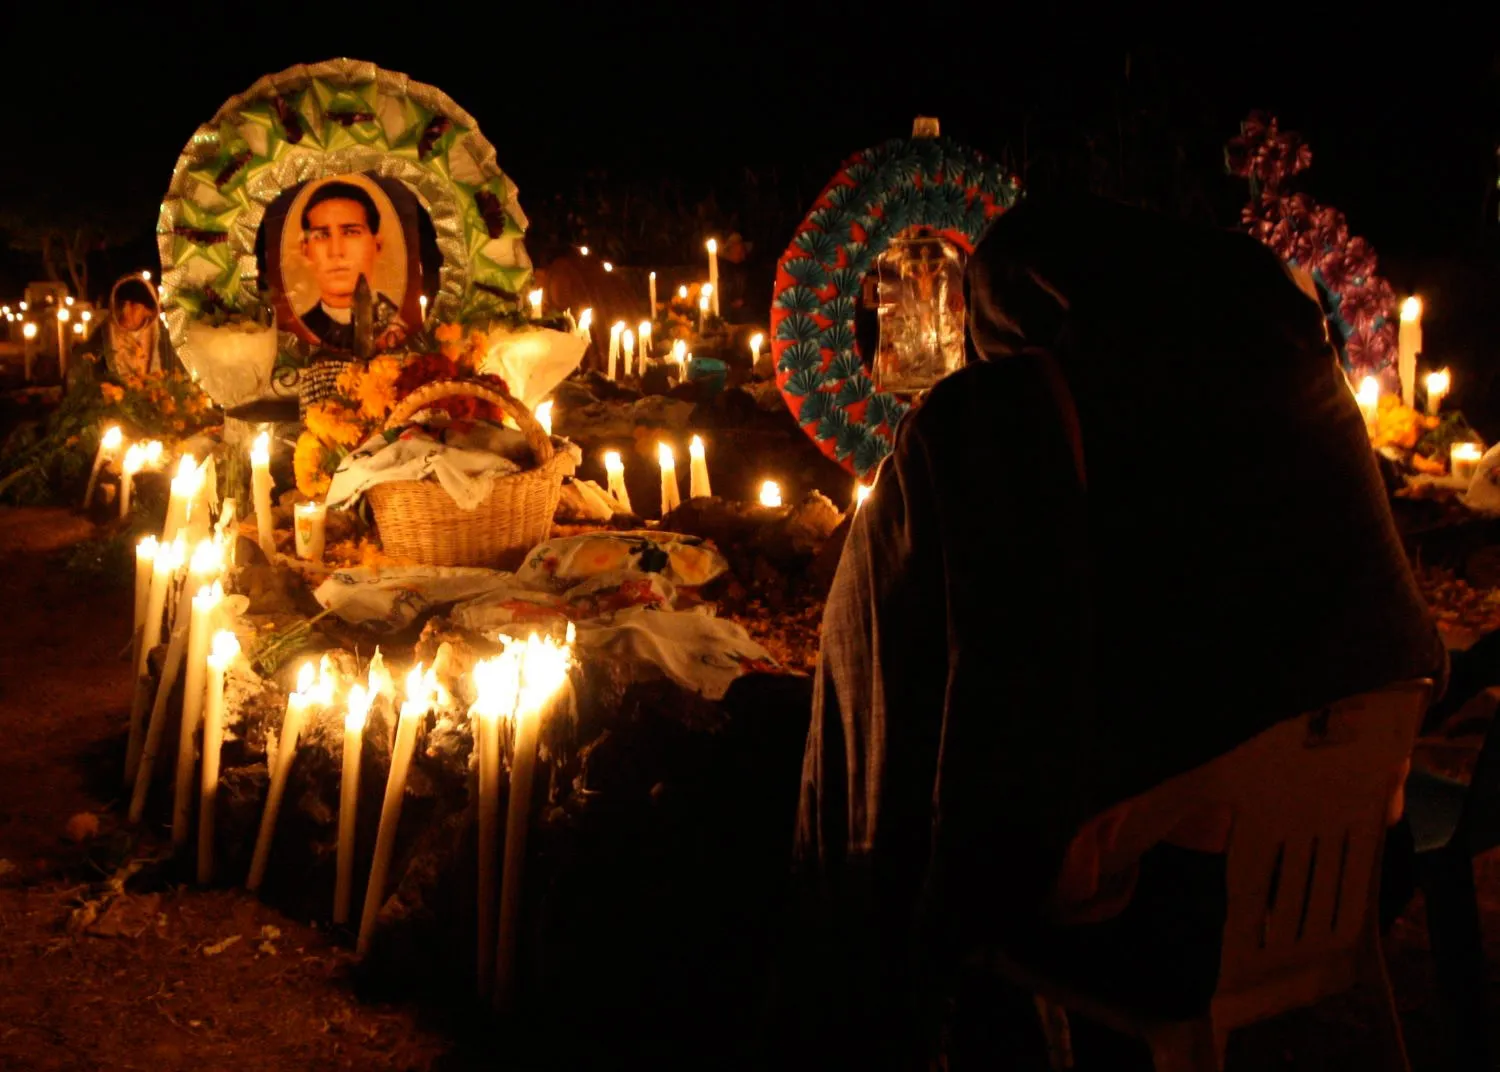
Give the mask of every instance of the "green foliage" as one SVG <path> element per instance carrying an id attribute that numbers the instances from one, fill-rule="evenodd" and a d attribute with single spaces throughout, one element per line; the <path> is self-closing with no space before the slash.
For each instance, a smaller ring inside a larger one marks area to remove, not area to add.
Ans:
<path id="1" fill-rule="evenodd" d="M 101 585 L 117 588 L 133 584 L 135 556 L 134 545 L 136 533 L 126 530 L 104 539 L 87 541 L 75 545 L 65 564 L 65 571 L 74 579 L 92 586 Z"/>
<path id="2" fill-rule="evenodd" d="M 1482 442 L 1482 438 L 1473 430 L 1461 412 L 1451 411 L 1443 415 L 1438 427 L 1427 432 L 1419 441 L 1416 447 L 1416 452 L 1431 458 L 1447 459 L 1452 444 L 1460 442 Z"/>

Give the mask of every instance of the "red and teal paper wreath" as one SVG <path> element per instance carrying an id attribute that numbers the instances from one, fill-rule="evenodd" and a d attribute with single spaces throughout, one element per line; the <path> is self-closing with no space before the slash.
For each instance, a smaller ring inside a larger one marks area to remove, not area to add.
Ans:
<path id="1" fill-rule="evenodd" d="M 795 419 L 823 452 L 864 479 L 893 448 L 895 428 L 910 406 L 894 395 L 876 390 L 859 351 L 855 333 L 855 313 L 864 276 L 901 230 L 916 226 L 929 228 L 971 254 L 992 221 L 1015 203 L 1019 185 L 999 167 L 946 138 L 894 139 L 851 156 L 817 199 L 777 266 L 770 321 L 778 386 Z"/>

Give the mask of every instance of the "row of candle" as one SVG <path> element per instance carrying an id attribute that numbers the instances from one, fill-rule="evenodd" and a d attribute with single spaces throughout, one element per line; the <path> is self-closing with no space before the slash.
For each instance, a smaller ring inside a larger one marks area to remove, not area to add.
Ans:
<path id="1" fill-rule="evenodd" d="M 1453 477 L 1462 481 L 1470 481 L 1484 452 L 1481 445 L 1473 442 L 1461 441 L 1450 444 L 1449 452 L 1450 473 Z M 1365 376 L 1354 394 L 1368 431 L 1373 434 L 1377 425 L 1381 393 L 1380 380 L 1374 376 Z M 1439 413 L 1442 401 L 1451 388 L 1451 376 L 1446 368 L 1426 374 L 1427 414 L 1434 417 Z"/>
<path id="2" fill-rule="evenodd" d="M 119 463 L 121 471 L 119 503 L 119 516 L 123 519 L 128 516 L 131 504 L 135 477 L 143 470 L 159 468 L 165 455 L 164 445 L 158 440 L 140 441 L 127 445 L 123 430 L 117 425 L 110 425 L 101 433 L 85 491 L 82 506 L 87 509 L 93 498 L 101 474 L 107 464 Z"/>
<path id="3" fill-rule="evenodd" d="M 704 241 L 708 259 L 708 281 L 700 298 L 700 331 L 702 326 L 702 316 L 711 311 L 713 316 L 717 318 L 721 316 L 719 296 L 718 245 L 716 238 L 710 238 Z M 652 310 L 653 316 L 657 307 L 656 272 L 652 271 L 648 273 L 648 308 Z M 579 255 L 587 257 L 590 253 L 589 246 L 579 246 Z M 603 265 L 605 272 L 613 272 L 613 265 L 606 260 Z M 684 286 L 679 291 L 679 297 L 686 299 L 688 289 Z M 539 301 L 534 307 L 534 316 L 539 306 Z"/>

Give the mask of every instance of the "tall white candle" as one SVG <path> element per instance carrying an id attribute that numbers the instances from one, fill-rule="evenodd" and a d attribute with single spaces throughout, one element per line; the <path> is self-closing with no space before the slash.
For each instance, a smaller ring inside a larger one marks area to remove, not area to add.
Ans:
<path id="1" fill-rule="evenodd" d="M 119 451 L 123 442 L 123 433 L 119 425 L 112 425 L 101 434 L 95 457 L 87 483 L 82 508 L 87 509 L 93 497 L 99 474 L 105 462 L 115 456 Z"/>
<path id="2" fill-rule="evenodd" d="M 202 488 L 204 477 L 191 453 L 181 456 L 176 474 L 171 482 L 169 503 L 162 538 L 164 542 L 170 543 L 187 522 L 191 505 Z"/>
<path id="3" fill-rule="evenodd" d="M 1450 372 L 1446 368 L 1428 374 L 1425 383 L 1426 389 L 1427 413 L 1434 417 L 1439 413 L 1442 401 L 1449 391 L 1451 384 Z"/>
<path id="4" fill-rule="evenodd" d="M 260 546 L 267 559 L 274 562 L 276 550 L 274 536 L 274 524 L 271 512 L 271 494 L 273 485 L 270 470 L 269 433 L 263 431 L 254 440 L 250 454 L 252 470 L 252 490 Z"/>
<path id="5" fill-rule="evenodd" d="M 148 535 L 137 544 L 134 595 L 134 610 L 132 634 L 132 654 L 131 665 L 133 670 L 141 665 L 141 649 L 155 560 L 160 548 L 159 540 L 153 535 Z M 133 773 L 131 758 L 138 757 L 142 727 L 140 718 L 132 718 L 130 726 L 130 736 L 127 746 L 127 767 L 125 779 L 127 786 Z"/>
<path id="6" fill-rule="evenodd" d="M 517 945 L 530 802 L 540 723 L 566 681 L 571 659 L 571 625 L 568 645 L 559 645 L 550 638 L 543 640 L 534 633 L 528 637 L 520 661 L 520 681 L 508 801 L 498 931 L 496 1000 L 501 1009 L 509 1009 L 514 1003 L 516 984 L 514 964 Z"/>
<path id="7" fill-rule="evenodd" d="M 716 239 L 711 238 L 705 243 L 708 254 L 709 280 L 712 298 L 712 312 L 715 318 L 720 317 L 718 259 L 717 255 L 718 247 Z"/>
<path id="8" fill-rule="evenodd" d="M 577 326 L 577 334 L 587 342 L 591 340 L 591 331 L 593 315 L 593 309 L 589 307 L 583 310 L 578 319 Z"/>
<path id="9" fill-rule="evenodd" d="M 611 381 L 618 379 L 617 372 L 617 361 L 619 356 L 621 336 L 625 329 L 624 321 L 619 321 L 611 326 L 609 347 L 607 373 L 608 377 Z"/>
<path id="10" fill-rule="evenodd" d="M 703 441 L 700 436 L 694 435 L 690 442 L 690 498 L 708 497 L 712 495 Z"/>
<path id="11" fill-rule="evenodd" d="M 207 662 L 207 676 L 203 728 L 203 752 L 200 788 L 200 805 L 197 862 L 197 879 L 200 884 L 208 884 L 213 877 L 215 813 L 225 710 L 225 681 L 228 670 L 240 653 L 240 646 L 234 632 L 221 630 L 214 634 Z"/>
<path id="12" fill-rule="evenodd" d="M 629 378 L 632 374 L 632 366 L 635 347 L 635 334 L 627 328 L 622 333 L 623 371 L 624 377 Z M 634 370 L 638 374 L 640 369 Z"/>
<path id="13" fill-rule="evenodd" d="M 276 824 L 287 778 L 307 714 L 315 699 L 315 679 L 313 665 L 306 661 L 299 670 L 296 690 L 289 696 L 285 710 L 277 752 L 273 762 L 267 798 L 258 833 L 246 887 L 252 891 L 257 890 L 262 883 L 267 867 Z"/>
<path id="14" fill-rule="evenodd" d="M 223 597 L 222 585 L 217 582 L 199 588 L 192 600 L 184 675 L 183 709 L 180 725 L 173 812 L 172 837 L 174 852 L 186 850 L 190 840 L 192 792 L 196 759 L 195 736 L 203 713 L 210 641 Z"/>
<path id="15" fill-rule="evenodd" d="M 406 683 L 407 699 L 401 706 L 382 808 L 373 860 L 367 885 L 356 949 L 361 956 L 367 952 L 380 906 L 383 902 L 418 724 L 428 712 L 435 689 L 435 676 L 428 672 L 425 676 L 420 662 L 409 674 Z"/>
<path id="16" fill-rule="evenodd" d="M 678 339 L 674 341 L 672 349 L 672 359 L 676 365 L 679 380 L 686 380 L 687 349 L 685 340 Z"/>
<path id="17" fill-rule="evenodd" d="M 163 665 L 161 678 L 157 686 L 143 743 L 129 810 L 129 818 L 132 823 L 139 822 L 144 812 L 150 782 L 166 726 L 168 704 L 184 659 L 188 638 L 193 596 L 204 585 L 216 579 L 220 566 L 216 544 L 205 539 L 195 548 L 182 589 Z"/>
<path id="18" fill-rule="evenodd" d="M 140 444 L 133 444 L 126 450 L 122 465 L 122 476 L 120 488 L 119 517 L 124 520 L 129 514 L 135 475 L 147 464 L 147 449 Z"/>
<path id="19" fill-rule="evenodd" d="M 519 685 L 519 645 L 510 644 L 498 657 L 476 663 L 473 673 L 477 700 L 470 712 L 470 720 L 478 762 L 478 889 L 477 950 L 478 986 L 481 996 L 488 995 L 494 983 L 496 940 L 495 932 L 498 884 L 498 827 L 500 798 L 499 729 L 500 719 L 514 715 Z"/>
<path id="20" fill-rule="evenodd" d="M 604 453 L 604 465 L 606 470 L 608 491 L 628 513 L 634 513 L 624 479 L 624 467 L 620 452 L 609 450 Z"/>
<path id="21" fill-rule="evenodd" d="M 656 281 L 657 275 L 655 271 L 651 271 L 648 276 L 648 294 L 649 310 L 648 317 L 653 320 L 655 316 L 657 307 L 657 298 Z"/>
<path id="22" fill-rule="evenodd" d="M 318 563 L 322 562 L 325 548 L 327 508 L 325 504 L 318 502 L 302 502 L 294 506 L 295 547 L 297 555 L 300 559 Z"/>
<path id="23" fill-rule="evenodd" d="M 1373 376 L 1367 376 L 1361 382 L 1355 397 L 1368 431 L 1374 433 L 1377 423 L 1380 393 L 1380 387 L 1379 380 Z"/>
<path id="24" fill-rule="evenodd" d="M 675 453 L 671 445 L 663 441 L 658 444 L 658 457 L 661 475 L 661 516 L 665 517 L 680 504 L 680 497 L 675 470 Z"/>
<path id="25" fill-rule="evenodd" d="M 354 684 L 349 691 L 345 721 L 336 866 L 336 883 L 332 922 L 341 925 L 348 922 L 352 898 L 358 795 L 364 728 L 373 697 L 364 685 Z"/>
<path id="26" fill-rule="evenodd" d="M 145 725 L 144 720 L 151 697 L 148 669 L 150 652 L 159 644 L 166 599 L 172 580 L 185 558 L 185 546 L 181 540 L 170 544 L 160 545 L 153 561 L 151 580 L 142 628 L 142 637 L 135 666 L 136 687 L 133 694 L 124 783 L 128 789 L 134 784 L 144 744 Z"/>
<path id="27" fill-rule="evenodd" d="M 755 333 L 750 337 L 749 344 L 752 355 L 752 369 L 758 364 L 761 350 L 764 342 L 764 335 L 761 333 Z"/>
<path id="28" fill-rule="evenodd" d="M 710 303 L 710 295 L 706 289 L 701 295 L 699 301 L 698 331 L 700 335 L 704 332 Z"/>
<path id="29" fill-rule="evenodd" d="M 237 554 L 237 538 L 236 525 L 238 509 L 236 500 L 232 497 L 227 497 L 222 502 L 218 519 L 215 524 L 215 538 L 220 547 L 226 567 L 232 567 L 236 564 Z"/>
<path id="30" fill-rule="evenodd" d="M 1417 358 L 1422 349 L 1422 333 L 1421 326 L 1422 304 L 1418 297 L 1410 296 L 1401 303 L 1398 336 L 1398 369 L 1403 403 L 1410 408 L 1414 405 L 1414 396 Z"/>
<path id="31" fill-rule="evenodd" d="M 639 366 L 644 373 L 645 361 L 651 354 L 651 346 L 652 326 L 650 321 L 641 321 L 637 329 L 637 336 L 639 340 L 640 359 Z"/>

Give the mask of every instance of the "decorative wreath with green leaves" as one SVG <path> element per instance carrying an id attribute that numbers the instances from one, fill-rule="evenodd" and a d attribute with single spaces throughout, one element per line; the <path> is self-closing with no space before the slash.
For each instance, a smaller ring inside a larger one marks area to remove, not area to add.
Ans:
<path id="1" fill-rule="evenodd" d="M 199 128 L 177 162 L 157 223 L 165 315 L 174 344 L 191 370 L 194 366 L 187 325 L 210 312 L 239 311 L 257 298 L 256 237 L 268 207 L 287 189 L 324 176 L 365 172 L 399 181 L 412 191 L 433 222 L 442 265 L 429 317 L 462 321 L 514 313 L 533 268 L 522 241 L 527 224 L 511 181 L 499 168 L 492 145 L 479 133 L 476 122 L 441 91 L 367 62 L 343 59 L 297 66 L 259 80 L 243 94 L 227 101 L 209 123 Z M 282 331 L 282 348 L 297 350 L 296 336 Z"/>
<path id="2" fill-rule="evenodd" d="M 864 479 L 893 448 L 895 428 L 910 406 L 894 395 L 878 391 L 865 366 L 855 335 L 855 313 L 865 275 L 898 234 L 909 227 L 927 227 L 971 254 L 992 221 L 1015 203 L 1019 188 L 1014 179 L 976 153 L 945 137 L 891 140 L 851 156 L 820 195 L 778 264 L 771 308 L 771 325 L 778 386 L 794 417 L 822 451 Z"/>

